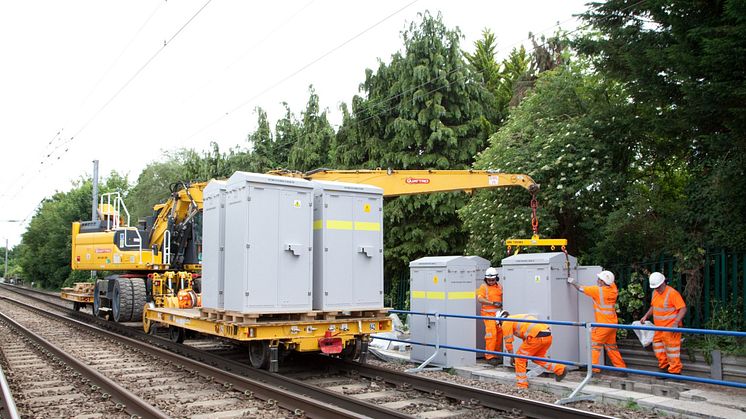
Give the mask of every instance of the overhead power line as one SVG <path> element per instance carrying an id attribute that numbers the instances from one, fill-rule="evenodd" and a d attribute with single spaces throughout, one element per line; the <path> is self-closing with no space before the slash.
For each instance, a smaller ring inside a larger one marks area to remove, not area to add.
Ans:
<path id="1" fill-rule="evenodd" d="M 226 112 L 188 137 L 187 141 L 191 139 L 218 123 L 231 114 L 251 103 L 268 92 L 274 89 L 325 58 L 371 30 L 409 7 L 419 0 L 413 0 L 402 7 L 398 9 L 371 25 L 364 29 L 360 32 L 329 50 L 316 58 L 297 69 L 255 95 Z"/>

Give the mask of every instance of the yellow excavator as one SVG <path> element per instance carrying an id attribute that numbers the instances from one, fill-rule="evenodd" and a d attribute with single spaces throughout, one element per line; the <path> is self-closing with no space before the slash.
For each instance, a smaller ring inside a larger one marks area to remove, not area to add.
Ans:
<path id="1" fill-rule="evenodd" d="M 74 222 L 72 228 L 72 270 L 99 270 L 117 273 L 95 283 L 93 290 L 93 313 L 98 316 L 106 316 L 117 322 L 141 321 L 143 306 L 191 308 L 199 305 L 199 276 L 201 269 L 203 190 L 207 183 L 179 183 L 171 185 L 171 196 L 165 203 L 154 206 L 154 215 L 138 222 L 137 226 L 130 226 L 129 214 L 120 195 L 116 193 L 102 195 L 98 208 L 98 221 Z M 342 170 L 319 169 L 310 172 L 272 171 L 271 175 L 298 177 L 309 180 L 324 180 L 373 185 L 383 189 L 385 197 L 453 191 L 469 191 L 488 188 L 521 187 L 532 193 L 534 203 L 539 187 L 530 176 L 523 174 L 510 174 L 479 170 Z M 540 239 L 534 227 L 534 238 L 513 243 L 517 245 L 564 245 L 563 240 Z"/>

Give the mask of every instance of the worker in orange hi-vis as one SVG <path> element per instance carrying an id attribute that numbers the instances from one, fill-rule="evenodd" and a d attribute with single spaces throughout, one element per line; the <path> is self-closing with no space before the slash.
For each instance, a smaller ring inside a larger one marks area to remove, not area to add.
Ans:
<path id="1" fill-rule="evenodd" d="M 491 267 L 486 270 L 484 280 L 485 283 L 480 286 L 477 297 L 481 307 L 480 316 L 494 317 L 498 311 L 502 310 L 503 292 L 502 286 L 499 283 L 497 268 Z M 485 349 L 488 351 L 502 351 L 502 332 L 494 320 L 484 320 L 485 328 Z M 501 357 L 486 352 L 485 358 L 491 365 L 498 365 L 501 361 Z"/>
<path id="2" fill-rule="evenodd" d="M 686 305 L 679 292 L 667 285 L 665 276 L 658 272 L 653 272 L 649 277 L 650 288 L 655 289 L 652 298 L 651 307 L 641 320 L 642 325 L 652 313 L 656 327 L 680 327 L 683 323 L 683 318 L 687 311 Z M 680 358 L 681 332 L 667 332 L 655 331 L 653 342 L 653 348 L 661 372 L 667 372 L 671 374 L 681 374 L 682 364 Z"/>
<path id="3" fill-rule="evenodd" d="M 579 286 L 576 282 L 575 278 L 568 277 L 567 282 L 579 291 L 592 298 L 594 306 L 595 323 L 617 324 L 618 322 L 615 306 L 617 300 L 618 292 L 613 272 L 608 271 L 603 271 L 597 274 L 597 286 Z M 622 368 L 627 368 L 618 349 L 616 338 L 616 329 L 612 328 L 594 327 L 591 334 L 592 346 L 592 364 L 599 364 L 601 351 L 605 349 L 607 355 L 615 367 Z M 593 372 L 597 374 L 601 370 L 594 367 Z"/>
<path id="4" fill-rule="evenodd" d="M 524 314 L 511 315 L 506 311 L 502 311 L 496 316 L 498 321 L 501 325 L 506 351 L 512 353 L 514 336 L 521 338 L 523 342 L 515 353 L 519 355 L 530 356 L 544 358 L 552 343 L 551 329 L 548 325 L 541 323 L 516 322 L 509 319 L 515 319 L 538 320 L 535 316 Z M 528 388 L 528 379 L 526 370 L 527 360 L 522 358 L 515 358 L 515 371 L 518 388 Z M 554 373 L 556 381 L 561 381 L 568 374 L 565 366 L 557 363 L 533 360 L 533 362 Z"/>

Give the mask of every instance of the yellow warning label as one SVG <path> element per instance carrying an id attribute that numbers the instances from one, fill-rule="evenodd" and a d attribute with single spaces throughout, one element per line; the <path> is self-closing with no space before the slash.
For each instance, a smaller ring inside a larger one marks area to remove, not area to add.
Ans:
<path id="1" fill-rule="evenodd" d="M 536 275 L 534 279 L 536 283 L 540 283 L 541 279 L 539 275 Z"/>
<path id="2" fill-rule="evenodd" d="M 437 282 L 439 281 L 438 276 L 434 276 L 433 279 L 433 283 L 435 284 L 439 283 Z"/>
<path id="3" fill-rule="evenodd" d="M 293 207 L 298 208 L 302 207 L 301 206 L 301 201 L 299 200 L 294 200 L 293 205 Z"/>
<path id="4" fill-rule="evenodd" d="M 365 213 L 370 213 L 371 209 L 371 208 L 370 204 L 364 204 L 364 205 L 363 209 Z"/>

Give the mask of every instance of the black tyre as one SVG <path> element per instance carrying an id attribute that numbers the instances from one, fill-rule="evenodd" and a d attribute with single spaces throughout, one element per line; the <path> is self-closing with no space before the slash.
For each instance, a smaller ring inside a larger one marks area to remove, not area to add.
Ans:
<path id="1" fill-rule="evenodd" d="M 100 291 L 106 289 L 106 281 L 97 280 L 94 286 L 94 293 L 93 312 L 94 316 L 99 317 L 101 312 L 100 310 L 102 306 L 101 303 Z"/>
<path id="2" fill-rule="evenodd" d="M 249 352 L 249 359 L 252 367 L 256 368 L 267 369 L 269 365 L 270 357 L 269 345 L 267 341 L 251 341 L 248 348 Z"/>
<path id="3" fill-rule="evenodd" d="M 141 321 L 147 296 L 145 281 L 140 278 L 132 278 L 130 280 L 132 292 L 132 312 L 130 321 L 139 322 Z"/>
<path id="4" fill-rule="evenodd" d="M 361 343 L 361 339 L 354 339 L 353 341 L 349 342 L 347 346 L 343 349 L 339 356 L 341 358 L 348 361 L 353 361 L 357 359 L 360 355 Z"/>
<path id="5" fill-rule="evenodd" d="M 169 340 L 170 340 L 175 343 L 183 343 L 185 339 L 186 334 L 184 329 L 180 327 L 173 326 L 169 326 Z"/>
<path id="6" fill-rule="evenodd" d="M 132 280 L 128 278 L 117 278 L 115 281 L 112 294 L 112 316 L 114 321 L 119 323 L 132 321 L 133 303 Z"/>

